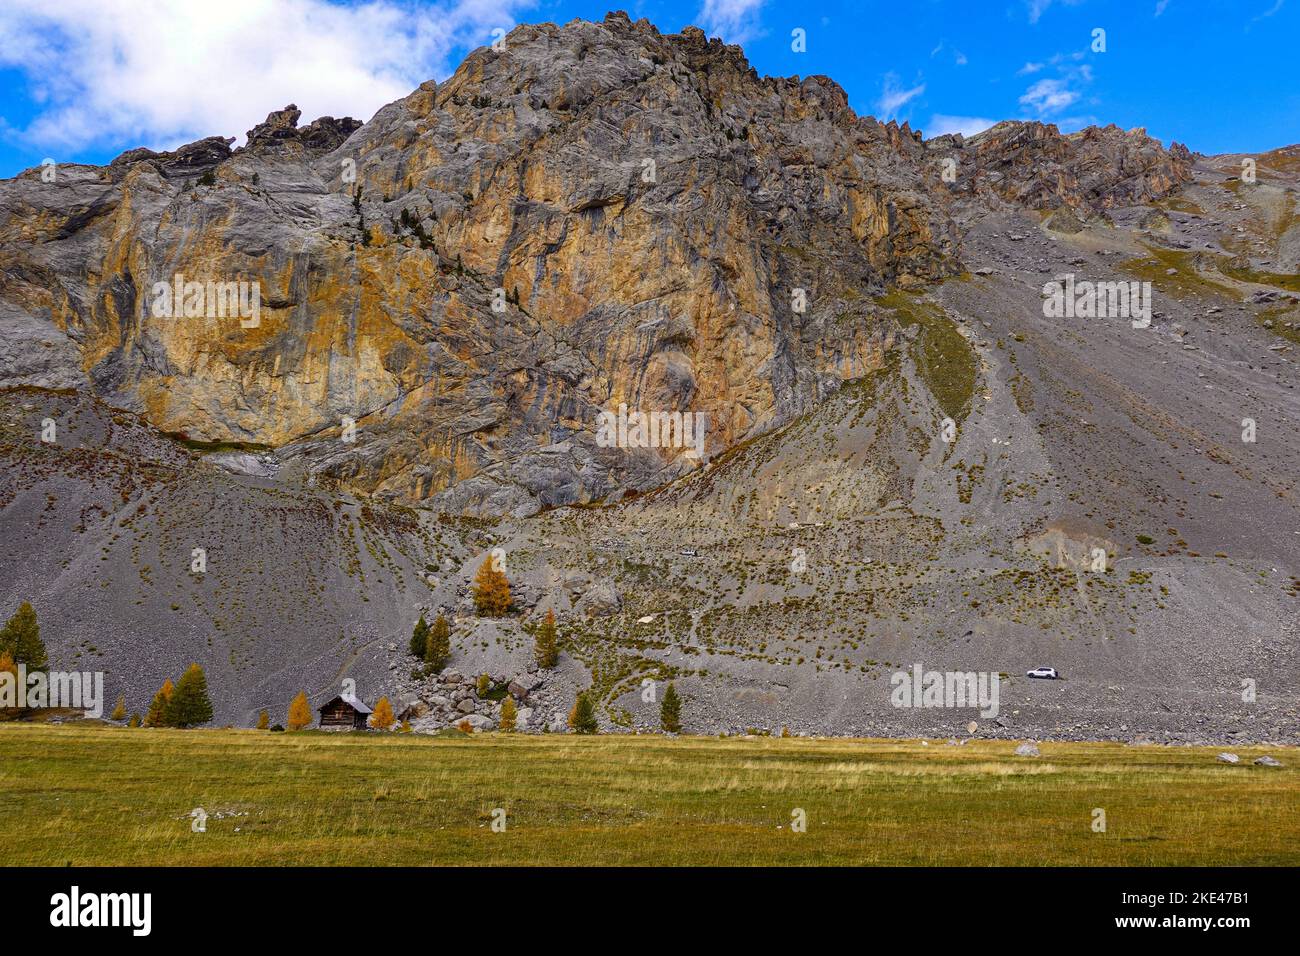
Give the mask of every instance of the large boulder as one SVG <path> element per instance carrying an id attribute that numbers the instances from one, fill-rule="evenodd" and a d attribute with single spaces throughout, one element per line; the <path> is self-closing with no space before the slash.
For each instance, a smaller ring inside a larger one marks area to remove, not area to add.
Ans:
<path id="1" fill-rule="evenodd" d="M 508 686 L 509 693 L 520 701 L 526 700 L 531 693 L 543 684 L 545 678 L 539 673 L 532 674 L 519 674 L 510 679 Z"/>
<path id="2" fill-rule="evenodd" d="M 610 581 L 600 581 L 585 592 L 576 604 L 576 610 L 585 617 L 606 617 L 618 613 L 622 606 L 622 596 Z"/>

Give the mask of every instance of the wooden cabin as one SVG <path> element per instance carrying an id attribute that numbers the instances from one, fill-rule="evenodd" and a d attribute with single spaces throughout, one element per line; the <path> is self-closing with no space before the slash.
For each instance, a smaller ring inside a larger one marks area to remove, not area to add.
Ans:
<path id="1" fill-rule="evenodd" d="M 320 715 L 320 728 L 325 729 L 365 729 L 372 709 L 351 694 L 345 693 L 335 697 L 318 708 Z"/>

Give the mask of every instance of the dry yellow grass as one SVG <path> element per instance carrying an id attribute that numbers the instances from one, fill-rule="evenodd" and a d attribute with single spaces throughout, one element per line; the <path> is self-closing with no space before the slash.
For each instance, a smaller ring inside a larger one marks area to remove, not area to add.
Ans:
<path id="1" fill-rule="evenodd" d="M 481 735 L 457 740 L 403 735 L 131 730 L 98 726 L 3 725 L 0 733 L 0 865 L 650 864 L 940 864 L 944 865 L 1295 864 L 1300 861 L 1300 783 L 1295 751 L 1271 751 L 1286 767 L 1253 767 L 1261 748 L 1243 748 L 1238 766 L 1218 764 L 1215 749 L 1136 747 L 1108 744 L 1042 744 L 1040 759 L 1015 757 L 1013 742 L 973 741 L 962 748 L 914 741 Z M 207 833 L 191 833 L 189 812 L 199 806 L 208 812 Z M 792 811 L 806 811 L 807 831 L 791 832 Z M 1094 807 L 1106 810 L 1106 832 L 1092 830 Z M 496 808 L 506 811 L 505 833 L 490 828 Z"/>

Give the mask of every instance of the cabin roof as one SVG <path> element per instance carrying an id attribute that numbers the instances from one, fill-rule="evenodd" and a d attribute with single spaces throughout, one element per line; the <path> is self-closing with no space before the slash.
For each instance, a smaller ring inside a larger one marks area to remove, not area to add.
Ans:
<path id="1" fill-rule="evenodd" d="M 350 693 L 346 693 L 337 695 L 324 703 L 317 710 L 322 711 L 333 705 L 336 701 L 341 701 L 360 713 L 367 714 L 372 713 L 372 709 Z"/>

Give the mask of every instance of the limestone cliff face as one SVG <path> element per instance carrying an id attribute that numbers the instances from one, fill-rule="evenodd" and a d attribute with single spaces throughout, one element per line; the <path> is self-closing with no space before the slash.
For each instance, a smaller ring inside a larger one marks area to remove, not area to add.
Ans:
<path id="1" fill-rule="evenodd" d="M 1125 131 L 1115 126 L 1093 127 L 1063 136 L 1055 126 L 1034 122 L 1003 122 L 967 140 L 955 134 L 928 141 L 927 150 L 955 160 L 955 193 L 979 196 L 993 196 L 1033 209 L 1068 208 L 1087 217 L 1102 215 L 1110 208 L 1159 200 L 1192 180 L 1192 156 L 1183 145 L 1175 143 L 1167 150 L 1142 129 Z"/>
<path id="2" fill-rule="evenodd" d="M 292 105 L 253 129 L 244 148 L 216 136 L 166 154 L 134 149 L 106 167 L 65 166 L 47 183 L 35 169 L 0 185 L 0 381 L 83 386 L 193 440 L 271 445 L 287 466 L 315 480 L 468 513 L 527 513 L 545 505 L 595 500 L 661 483 L 697 464 L 676 449 L 598 448 L 594 423 L 600 409 L 691 411 L 707 414 L 710 455 L 802 413 L 841 385 L 881 364 L 896 327 L 870 300 L 888 286 L 919 286 L 960 272 L 956 232 L 927 150 L 909 130 L 854 115 L 842 90 L 827 78 L 759 78 L 739 51 L 690 28 L 675 36 L 613 13 L 602 23 L 520 26 L 499 50 L 480 48 L 443 85 L 429 82 L 364 123 L 326 118 L 299 129 Z M 1040 194 L 1009 186 L 1021 153 L 1057 152 L 1076 185 L 1094 180 L 1090 133 L 1067 137 L 1018 123 L 967 143 L 985 182 L 1006 198 L 1034 204 Z M 151 288 L 180 274 L 187 280 L 260 283 L 260 320 L 254 328 L 234 317 L 165 318 L 153 314 Z M 1163 188 L 1178 175 L 1142 167 L 1129 194 Z M 1152 150 L 1140 144 L 1133 162 L 1142 165 Z"/>

